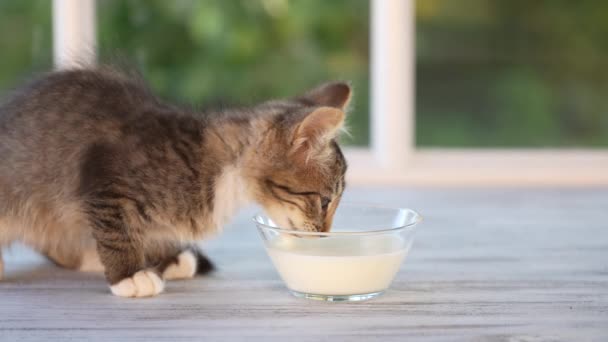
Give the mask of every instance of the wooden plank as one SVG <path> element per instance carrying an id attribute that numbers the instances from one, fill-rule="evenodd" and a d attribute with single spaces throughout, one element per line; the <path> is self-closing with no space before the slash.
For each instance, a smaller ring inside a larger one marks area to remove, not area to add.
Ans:
<path id="1" fill-rule="evenodd" d="M 390 290 L 383 296 L 369 302 L 348 304 L 314 302 L 290 297 L 273 269 L 250 219 L 251 210 L 243 212 L 221 236 L 203 244 L 220 269 L 213 275 L 192 280 L 169 282 L 165 293 L 158 297 L 140 300 L 112 297 L 100 275 L 71 272 L 57 268 L 19 246 L 5 252 L 7 278 L 0 283 L 0 341 L 73 340 L 173 341 L 206 339 L 219 340 L 283 341 L 287 336 L 292 341 L 346 340 L 379 341 L 427 340 L 522 341 L 608 341 L 608 189 L 503 190 L 358 188 L 347 192 L 346 201 L 363 198 L 368 202 L 417 208 L 425 217 L 412 252 Z"/>

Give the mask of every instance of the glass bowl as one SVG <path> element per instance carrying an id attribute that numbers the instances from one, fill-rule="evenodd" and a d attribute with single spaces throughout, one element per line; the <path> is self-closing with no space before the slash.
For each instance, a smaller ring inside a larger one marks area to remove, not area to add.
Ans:
<path id="1" fill-rule="evenodd" d="M 371 299 L 381 294 L 389 287 L 401 264 L 407 255 L 412 244 L 416 225 L 421 221 L 421 216 L 413 210 L 400 208 L 389 208 L 352 204 L 342 204 L 336 211 L 331 232 L 308 232 L 278 227 L 266 215 L 258 214 L 253 218 L 262 237 L 269 256 L 282 279 L 292 294 L 298 297 L 329 301 L 357 301 Z"/>

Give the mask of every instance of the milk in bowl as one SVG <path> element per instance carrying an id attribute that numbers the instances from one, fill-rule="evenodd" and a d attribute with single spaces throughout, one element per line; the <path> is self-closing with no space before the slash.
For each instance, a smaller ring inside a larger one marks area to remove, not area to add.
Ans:
<path id="1" fill-rule="evenodd" d="M 267 252 L 281 278 L 292 293 L 299 297 L 332 301 L 353 301 L 370 299 L 384 292 L 390 285 L 408 253 L 412 243 L 414 227 L 420 220 L 420 215 L 408 209 L 397 209 L 344 205 L 336 212 L 334 228 L 329 232 L 303 232 L 275 227 L 269 218 L 259 215 L 254 218 L 264 239 Z"/>

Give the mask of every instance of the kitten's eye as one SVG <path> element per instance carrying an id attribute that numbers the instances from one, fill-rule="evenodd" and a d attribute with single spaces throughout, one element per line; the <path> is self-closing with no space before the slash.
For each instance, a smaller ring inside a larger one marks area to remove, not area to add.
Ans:
<path id="1" fill-rule="evenodd" d="M 326 211 L 330 202 L 331 202 L 331 199 L 327 197 L 322 197 L 321 200 L 321 206 L 324 211 Z"/>

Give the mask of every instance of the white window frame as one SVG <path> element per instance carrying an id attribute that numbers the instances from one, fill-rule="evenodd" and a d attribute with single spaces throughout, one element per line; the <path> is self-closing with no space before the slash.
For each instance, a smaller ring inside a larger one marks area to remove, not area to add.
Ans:
<path id="1" fill-rule="evenodd" d="M 414 0 L 371 0 L 371 142 L 370 149 L 351 149 L 346 151 L 350 164 L 350 180 L 358 184 L 392 184 L 452 186 L 466 185 L 495 186 L 587 186 L 608 185 L 608 151 L 587 149 L 477 149 L 415 148 L 415 21 Z"/>
<path id="2" fill-rule="evenodd" d="M 414 0 L 370 0 L 371 10 L 371 139 L 369 148 L 348 148 L 345 152 L 350 165 L 348 178 L 351 183 L 360 184 L 455 186 L 473 185 L 486 186 L 589 186 L 608 185 L 608 151 L 587 149 L 461 149 L 415 148 L 414 82 L 415 78 L 415 23 Z M 95 63 L 96 33 L 95 0 L 54 0 L 53 7 L 54 48 L 55 64 L 59 69 Z"/>
<path id="3" fill-rule="evenodd" d="M 54 63 L 56 68 L 62 69 L 95 64 L 96 54 L 96 11 L 95 0 L 53 0 L 53 39 Z"/>

